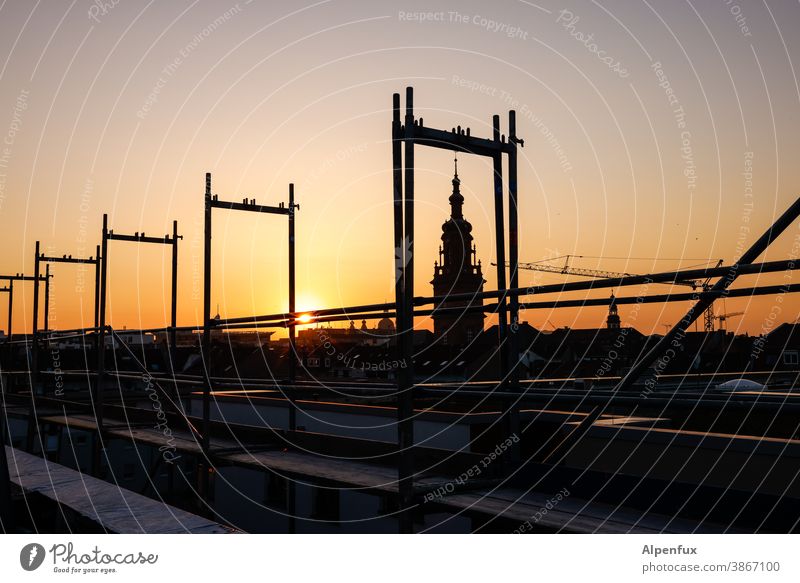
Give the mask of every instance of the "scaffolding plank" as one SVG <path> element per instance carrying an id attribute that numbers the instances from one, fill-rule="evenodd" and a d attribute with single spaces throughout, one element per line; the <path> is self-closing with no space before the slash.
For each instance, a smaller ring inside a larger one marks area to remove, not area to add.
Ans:
<path id="1" fill-rule="evenodd" d="M 163 534 L 191 533 L 200 534 L 227 533 L 235 531 L 220 524 L 134 492 L 22 451 L 6 446 L 11 482 L 27 494 L 40 494 L 95 522 L 107 531 L 115 533 L 140 533 Z"/>
<path id="2" fill-rule="evenodd" d="M 333 481 L 351 489 L 364 489 L 396 495 L 398 491 L 396 469 L 358 461 L 319 456 L 292 450 L 246 451 L 246 445 L 214 437 L 211 441 L 211 450 L 222 449 L 216 458 L 240 466 Z M 610 533 L 633 532 L 644 533 L 714 531 L 713 527 L 649 514 L 645 516 L 633 510 L 613 507 L 599 503 L 567 498 L 538 521 L 538 525 L 545 528 L 573 532 L 597 532 Z M 435 502 L 457 509 L 524 522 L 533 518 L 549 502 L 547 494 L 536 492 L 525 493 L 511 488 L 502 487 L 491 491 L 485 490 L 453 494 L 438 498 Z M 107 436 L 125 439 L 155 447 L 163 445 L 165 437 L 160 431 L 139 427 L 106 431 Z M 174 431 L 172 437 L 177 451 L 188 454 L 201 455 L 202 451 L 196 440 L 186 432 Z M 97 428 L 91 416 L 74 415 L 69 417 L 57 416 L 41 420 L 89 430 Z M 414 481 L 419 486 L 433 486 L 447 482 L 450 478 L 442 476 L 425 476 Z M 235 452 L 237 444 L 241 451 Z"/>

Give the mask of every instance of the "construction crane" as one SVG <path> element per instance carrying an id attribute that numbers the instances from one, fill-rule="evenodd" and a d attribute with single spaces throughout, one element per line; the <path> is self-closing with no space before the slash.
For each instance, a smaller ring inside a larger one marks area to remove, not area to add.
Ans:
<path id="1" fill-rule="evenodd" d="M 704 331 L 708 333 L 710 332 L 714 332 L 715 328 L 715 316 L 712 302 L 705 311 L 704 314 Z M 703 290 L 706 291 L 710 288 L 710 276 L 702 285 Z M 720 267 L 724 261 L 721 258 L 714 267 Z M 725 320 L 720 320 L 721 324 Z"/>
<path id="2" fill-rule="evenodd" d="M 636 276 L 641 275 L 625 272 L 617 272 L 604 270 L 580 268 L 569 265 L 572 258 L 585 258 L 581 255 L 572 255 L 568 254 L 548 259 L 541 262 L 519 262 L 518 265 L 520 269 L 569 275 L 600 278 L 618 278 Z M 701 287 L 706 292 L 710 287 L 710 277 L 703 283 L 696 280 L 679 280 L 664 282 L 658 282 L 670 285 L 678 285 L 689 286 L 694 290 Z M 704 313 L 704 328 L 706 332 L 713 332 L 715 318 L 712 303 Z M 545 261 L 552 261 L 564 258 L 564 266 L 548 265 Z M 723 259 L 717 261 L 716 268 L 723 264 Z M 498 266 L 493 261 L 492 266 Z M 507 261 L 505 266 L 511 265 Z"/>
<path id="3" fill-rule="evenodd" d="M 600 278 L 613 278 L 632 277 L 641 276 L 639 274 L 573 267 L 569 264 L 571 258 L 582 258 L 585 256 L 579 255 L 564 255 L 545 260 L 550 261 L 560 259 L 566 259 L 563 267 L 553 265 L 549 265 L 543 262 L 519 262 L 520 269 L 569 275 Z M 684 285 L 696 289 L 704 285 L 694 280 L 676 280 L 668 282 L 658 282 L 670 285 Z M 493 261 L 492 266 L 498 266 Z M 510 264 L 506 262 L 507 268 Z"/>
<path id="4" fill-rule="evenodd" d="M 740 316 L 744 314 L 744 312 L 740 311 L 739 312 L 735 312 L 723 314 L 714 317 L 717 320 L 719 320 L 720 326 L 720 330 L 726 330 L 726 321 L 730 318 Z"/>

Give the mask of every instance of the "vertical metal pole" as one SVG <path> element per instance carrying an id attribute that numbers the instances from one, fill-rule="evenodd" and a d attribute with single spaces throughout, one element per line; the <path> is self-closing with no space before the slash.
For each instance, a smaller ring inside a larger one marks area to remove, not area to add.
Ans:
<path id="1" fill-rule="evenodd" d="M 12 326 L 13 318 L 13 287 L 14 279 L 9 280 L 8 305 L 8 327 L 7 340 L 10 342 L 13 338 Z"/>
<path id="2" fill-rule="evenodd" d="M 101 460 L 101 454 L 104 426 L 103 404 L 104 400 L 105 354 L 106 313 L 108 268 L 108 217 L 105 213 L 103 217 L 100 256 L 100 289 L 99 293 L 98 328 L 96 333 L 97 343 L 97 376 L 95 386 L 94 404 L 97 429 L 97 438 L 94 442 L 93 451 L 93 473 L 100 476 Z"/>
<path id="3" fill-rule="evenodd" d="M 509 187 L 508 235 L 509 257 L 509 285 L 512 290 L 519 287 L 518 227 L 518 200 L 516 126 L 515 110 L 510 110 L 509 115 L 509 143 L 511 147 L 508 157 Z M 509 365 L 510 380 L 509 385 L 512 390 L 518 389 L 519 373 L 518 369 L 519 353 L 519 337 L 518 333 L 519 319 L 519 295 L 514 295 L 509 298 L 510 308 L 510 321 L 512 325 L 510 332 L 509 343 L 510 358 Z"/>
<path id="4" fill-rule="evenodd" d="M 413 481 L 414 475 L 413 388 L 414 384 L 413 361 L 413 325 L 414 261 L 414 149 L 415 123 L 413 111 L 413 87 L 406 87 L 405 141 L 404 145 L 405 155 L 404 236 L 399 249 L 403 277 L 402 322 L 400 341 L 403 348 L 401 362 L 405 363 L 405 368 L 401 368 L 401 379 L 398 394 L 399 465 L 398 469 L 400 504 L 400 532 L 407 533 L 413 532 Z"/>
<path id="5" fill-rule="evenodd" d="M 37 340 L 39 307 L 39 290 L 40 268 L 40 242 L 36 240 L 35 247 L 34 278 L 33 310 L 31 356 L 32 363 L 31 372 L 31 390 L 32 396 L 35 391 L 35 385 L 37 380 L 38 362 L 38 345 Z"/>
<path id="6" fill-rule="evenodd" d="M 28 414 L 26 433 L 26 451 L 33 453 L 35 433 L 38 428 L 38 424 L 36 412 L 35 399 L 38 381 L 38 341 L 37 337 L 38 329 L 40 263 L 40 242 L 36 240 L 35 247 L 34 278 L 33 314 L 31 347 L 30 393 L 30 404 Z"/>
<path id="7" fill-rule="evenodd" d="M 95 336 L 97 338 L 97 329 L 99 325 L 99 301 L 100 285 L 101 263 L 101 249 L 100 245 L 96 245 L 95 266 L 95 279 L 94 302 L 94 327 L 96 331 Z"/>
<path id="8" fill-rule="evenodd" d="M 177 271 L 178 267 L 178 225 L 177 220 L 173 220 L 172 247 L 171 291 L 171 317 L 170 322 L 171 330 L 169 336 L 169 351 L 171 366 L 174 373 L 174 366 L 176 339 L 177 313 L 177 281 L 178 275 Z"/>
<path id="9" fill-rule="evenodd" d="M 100 286 L 101 264 L 101 246 L 97 244 L 96 249 L 94 266 L 95 272 L 94 301 L 94 312 L 93 327 L 94 329 L 93 342 L 96 358 L 100 350 L 99 335 L 99 302 Z"/>
<path id="10" fill-rule="evenodd" d="M 393 196 L 395 263 L 395 293 L 396 329 L 402 333 L 404 323 L 403 301 L 404 297 L 404 260 L 403 229 L 403 184 L 402 151 L 403 130 L 401 121 L 400 104 L 400 93 L 394 93 L 393 99 L 392 145 L 393 175 Z M 397 339 L 398 360 L 403 357 L 402 334 Z"/>
<path id="11" fill-rule="evenodd" d="M 396 92 L 393 97 L 392 146 L 393 192 L 395 273 L 395 293 L 396 327 L 399 334 L 396 338 L 396 347 L 399 363 L 406 357 L 405 340 L 405 312 L 404 308 L 405 298 L 404 284 L 405 268 L 405 246 L 403 240 L 403 164 L 402 158 L 403 130 L 401 121 L 400 94 Z M 402 419 L 401 403 L 404 392 L 409 391 L 410 383 L 404 368 L 399 367 L 397 379 L 398 392 L 397 396 L 398 442 L 400 451 L 398 455 L 398 478 L 403 479 L 402 456 L 403 444 L 405 440 L 404 429 L 401 425 Z M 413 519 L 404 512 L 400 517 L 400 532 L 410 532 L 413 528 Z M 406 503 L 404 485 L 402 480 L 399 484 L 402 505 Z"/>
<path id="12" fill-rule="evenodd" d="M 404 296 L 404 265 L 403 224 L 403 179 L 402 156 L 403 131 L 401 119 L 400 93 L 394 93 L 393 99 L 392 145 L 393 193 L 395 265 L 395 295 L 396 329 L 400 333 L 396 339 L 396 343 L 399 362 L 403 357 L 402 333 L 404 326 L 404 312 L 403 308 Z M 403 378 L 402 367 L 398 373 L 398 383 Z"/>
<path id="13" fill-rule="evenodd" d="M 212 226 L 211 222 L 212 214 L 211 173 L 206 173 L 205 182 L 204 237 L 204 264 L 203 335 L 201 352 L 205 379 L 203 391 L 202 416 L 202 450 L 204 457 L 201 464 L 200 494 L 205 499 L 209 494 L 209 473 L 210 466 L 209 459 L 210 437 L 210 408 L 211 376 L 210 368 L 211 314 L 211 250 Z"/>
<path id="14" fill-rule="evenodd" d="M 289 326 L 289 349 L 288 376 L 289 384 L 287 388 L 289 399 L 289 430 L 296 431 L 296 410 L 294 400 L 294 386 L 296 379 L 296 362 L 297 358 L 294 317 L 296 309 L 295 264 L 295 245 L 294 184 L 289 183 L 288 244 L 288 277 L 289 283 L 288 299 L 291 322 Z"/>
<path id="15" fill-rule="evenodd" d="M 289 339 L 288 386 L 286 387 L 289 404 L 289 431 L 297 431 L 297 412 L 295 402 L 296 363 L 297 359 L 296 340 L 295 335 L 296 329 L 294 322 L 296 307 L 296 283 L 295 278 L 296 274 L 295 253 L 295 222 L 294 183 L 289 183 L 288 246 L 288 300 L 291 323 L 289 327 Z M 290 477 L 287 490 L 287 501 L 289 517 L 289 533 L 296 533 L 296 483 Z"/>
<path id="16" fill-rule="evenodd" d="M 502 160 L 501 154 L 494 154 L 493 159 L 495 218 L 497 265 L 497 286 L 499 291 L 503 292 L 507 289 L 506 284 L 505 240 L 504 227 Z M 507 302 L 507 296 L 503 295 L 498 298 L 498 310 L 499 354 L 501 387 L 506 384 L 508 371 L 507 320 L 507 314 L 506 310 Z M 500 142 L 500 121 L 498 115 L 493 115 L 493 138 L 495 142 Z"/>
<path id="17" fill-rule="evenodd" d="M 508 229 L 509 245 L 509 283 L 511 290 L 519 287 L 518 223 L 518 201 L 516 119 L 515 110 L 510 110 L 509 115 L 509 143 L 511 147 L 508 157 L 509 191 Z M 508 387 L 511 392 L 517 392 L 519 388 L 519 362 L 520 358 L 519 319 L 519 295 L 514 295 L 509 298 L 510 307 L 509 356 L 509 380 Z M 509 436 L 519 435 L 520 426 L 519 417 L 519 400 L 512 396 L 507 404 L 506 410 Z M 519 461 L 519 448 L 516 442 L 509 452 L 508 462 L 513 463 Z"/>
<path id="18" fill-rule="evenodd" d="M 44 331 L 46 332 L 50 330 L 49 325 L 49 316 L 50 294 L 50 264 L 48 263 L 44 266 L 46 267 L 45 274 L 45 287 L 44 310 Z"/>

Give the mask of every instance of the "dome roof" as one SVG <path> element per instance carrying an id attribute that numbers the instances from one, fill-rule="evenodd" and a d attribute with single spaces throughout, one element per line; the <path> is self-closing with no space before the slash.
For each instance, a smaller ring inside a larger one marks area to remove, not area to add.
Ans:
<path id="1" fill-rule="evenodd" d="M 394 322 L 391 318 L 385 317 L 379 321 L 377 325 L 377 329 L 381 331 L 395 331 L 395 326 Z"/>
<path id="2" fill-rule="evenodd" d="M 747 379 L 734 379 L 717 385 L 717 389 L 728 390 L 762 390 L 768 388 L 764 385 Z"/>
<path id="3" fill-rule="evenodd" d="M 442 224 L 442 228 L 443 234 L 452 233 L 457 233 L 465 238 L 470 235 L 473 227 L 469 221 L 462 217 L 463 218 L 450 218 Z"/>

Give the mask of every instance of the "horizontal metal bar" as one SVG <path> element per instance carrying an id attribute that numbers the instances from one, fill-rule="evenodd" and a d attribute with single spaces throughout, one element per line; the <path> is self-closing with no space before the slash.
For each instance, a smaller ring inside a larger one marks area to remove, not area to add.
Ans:
<path id="1" fill-rule="evenodd" d="M 470 153 L 489 157 L 493 157 L 501 153 L 508 153 L 514 150 L 514 145 L 507 142 L 500 142 L 485 138 L 479 138 L 455 132 L 423 127 L 416 125 L 413 129 L 413 140 L 420 145 Z"/>
<path id="2" fill-rule="evenodd" d="M 18 274 L 14 275 L 0 275 L 0 280 L 11 281 L 35 281 L 37 276 L 29 276 Z M 38 276 L 39 281 L 46 281 L 47 276 L 43 275 Z"/>
<path id="3" fill-rule="evenodd" d="M 465 293 L 434 297 L 417 297 L 413 299 L 416 306 L 481 298 L 486 299 L 503 297 L 536 295 L 611 288 L 654 283 L 674 282 L 678 280 L 695 279 L 702 279 L 727 276 L 731 271 L 736 271 L 740 276 L 800 269 L 800 261 L 790 260 L 782 260 L 763 263 L 663 272 L 653 274 L 610 278 L 515 288 L 504 290 L 495 290 L 479 293 Z"/>
<path id="4" fill-rule="evenodd" d="M 313 318 L 308 324 L 365 319 L 371 320 L 396 317 L 393 303 L 383 303 L 299 312 L 294 316 L 309 315 Z M 643 278 L 655 283 L 680 272 L 667 272 L 629 278 L 614 278 L 610 280 L 596 280 L 527 288 L 517 288 L 521 296 L 558 291 L 578 291 L 588 289 L 612 287 L 608 282 L 620 282 L 619 286 L 644 284 Z M 288 313 L 223 319 L 213 329 L 226 330 L 269 328 L 282 328 L 290 324 L 305 325 Z M 531 309 L 606 306 L 612 302 L 611 298 L 584 298 L 526 302 L 520 307 L 525 310 Z M 679 301 L 694 301 L 712 292 L 685 293 L 615 297 L 615 304 L 648 303 L 659 303 Z M 784 284 L 727 290 L 722 297 L 743 297 L 800 292 L 800 284 Z M 413 311 L 415 317 L 431 316 L 450 313 L 495 312 L 499 304 L 493 303 L 480 306 L 449 306 L 443 305 L 430 309 Z M 740 274 L 764 273 L 797 269 L 800 264 L 787 260 L 739 266 Z M 458 294 L 436 298 L 416 298 L 416 305 L 428 305 L 438 299 L 440 304 L 467 299 L 475 300 L 496 297 L 500 292 L 493 291 L 477 294 Z M 167 326 L 123 331 L 127 334 L 168 331 L 174 329 Z M 63 331 L 39 331 L 38 335 L 54 335 L 73 332 L 97 330 L 94 327 Z M 727 273 L 730 268 L 721 267 L 694 271 L 715 275 Z M 202 331 L 202 325 L 174 327 L 176 331 Z"/>
<path id="5" fill-rule="evenodd" d="M 496 299 L 503 296 L 517 295 L 522 296 L 579 291 L 674 281 L 686 278 L 701 279 L 727 275 L 733 267 L 723 267 L 664 272 L 654 274 L 563 283 L 475 293 L 451 294 L 446 296 L 414 297 L 414 305 L 420 306 L 458 301 L 485 299 Z M 306 314 L 316 317 L 326 315 L 341 315 L 382 310 L 395 310 L 395 303 L 383 303 L 327 309 L 299 311 L 294 313 L 282 313 L 224 319 L 219 322 L 221 326 L 233 324 L 265 322 L 279 320 L 286 320 Z M 791 260 L 782 260 L 738 266 L 738 272 L 743 275 L 748 275 L 800 269 L 800 262 Z M 553 305 L 549 302 L 545 304 L 536 304 L 539 308 Z M 525 306 L 535 306 L 527 301 Z"/>
<path id="6" fill-rule="evenodd" d="M 161 237 L 152 237 L 140 235 L 133 235 L 119 234 L 110 232 L 106 235 L 108 240 L 113 240 L 133 242 L 146 243 L 167 244 L 172 245 L 175 241 L 168 235 Z"/>
<path id="7" fill-rule="evenodd" d="M 100 329 L 91 327 L 89 328 L 82 328 L 59 330 L 37 330 L 37 336 L 41 337 L 52 336 L 57 336 L 65 334 L 90 333 Z"/>
<path id="8" fill-rule="evenodd" d="M 289 215 L 292 211 L 287 207 L 277 207 L 240 202 L 222 201 L 213 198 L 210 202 L 212 208 L 216 208 L 232 210 L 284 215 Z"/>
<path id="9" fill-rule="evenodd" d="M 99 259 L 91 258 L 93 257 L 85 258 L 59 257 L 49 257 L 42 254 L 39 258 L 41 262 L 52 263 L 63 263 L 86 264 L 91 264 L 96 265 Z"/>
<path id="10" fill-rule="evenodd" d="M 292 318 L 292 316 L 309 315 L 314 317 L 318 316 L 337 315 L 351 313 L 369 312 L 374 311 L 395 309 L 395 303 L 382 303 L 380 304 L 370 304 L 336 308 L 314 310 L 302 311 L 298 311 L 294 313 L 285 313 L 265 315 L 230 318 L 220 320 L 220 325 L 234 324 L 252 322 L 283 319 L 287 320 Z"/>
<path id="11" fill-rule="evenodd" d="M 613 301 L 616 305 L 642 303 L 663 303 L 681 301 L 696 301 L 710 292 L 683 292 L 682 293 L 651 295 L 653 296 L 632 296 L 608 298 L 577 299 L 545 301 L 526 303 L 520 305 L 520 310 L 543 308 L 558 308 L 604 306 L 610 305 Z M 779 294 L 784 293 L 800 293 L 800 284 L 784 284 L 767 286 L 734 289 L 728 290 L 724 297 L 729 298 Z"/>
<path id="12" fill-rule="evenodd" d="M 293 323 L 298 326 L 354 320 L 374 320 L 386 318 L 396 318 L 395 311 L 374 311 L 372 312 L 339 313 L 328 316 L 316 316 L 309 322 L 301 322 L 290 318 L 288 314 L 281 314 L 279 318 L 260 320 L 249 318 L 239 318 L 220 322 L 214 329 L 219 331 L 232 330 L 283 328 Z M 520 307 L 522 311 L 536 309 L 561 309 L 565 308 L 607 306 L 612 302 L 611 298 L 584 298 L 582 299 L 550 300 L 524 303 Z M 684 301 L 695 301 L 708 292 L 685 293 L 616 297 L 612 301 L 619 305 L 639 303 L 662 303 Z M 725 297 L 735 298 L 800 292 L 800 284 L 784 284 L 767 286 L 744 288 L 729 290 Z M 483 305 L 463 306 L 443 306 L 435 308 L 414 311 L 414 317 L 424 317 L 454 313 L 463 314 L 478 312 L 495 313 L 498 307 L 497 303 Z M 149 332 L 170 331 L 169 327 L 118 331 L 130 334 Z M 202 331 L 202 326 L 186 326 L 174 328 L 180 331 Z M 54 334 L 58 331 L 51 331 L 47 334 Z M 88 327 L 87 331 L 95 330 Z"/>
<path id="13" fill-rule="evenodd" d="M 608 306 L 613 302 L 618 305 L 640 303 L 663 303 L 683 301 L 695 301 L 709 292 L 698 292 L 692 293 L 682 293 L 618 297 L 612 298 L 591 298 L 526 302 L 520 305 L 520 311 L 536 309 L 557 309 L 579 307 Z M 497 311 L 499 304 L 492 303 L 484 305 L 460 306 L 442 306 L 432 309 L 414 310 L 414 317 L 420 317 L 453 314 L 466 314 L 478 312 L 493 313 Z M 294 321 L 295 325 L 305 325 L 354 320 L 372 320 L 386 318 L 397 318 L 394 310 L 385 312 L 353 313 L 319 317 L 315 317 L 309 322 Z M 800 292 L 800 284 L 784 284 L 778 285 L 744 288 L 729 290 L 725 296 L 731 298 Z M 284 327 L 293 321 L 288 318 L 219 326 L 224 329 L 245 329 L 249 327 Z"/>

